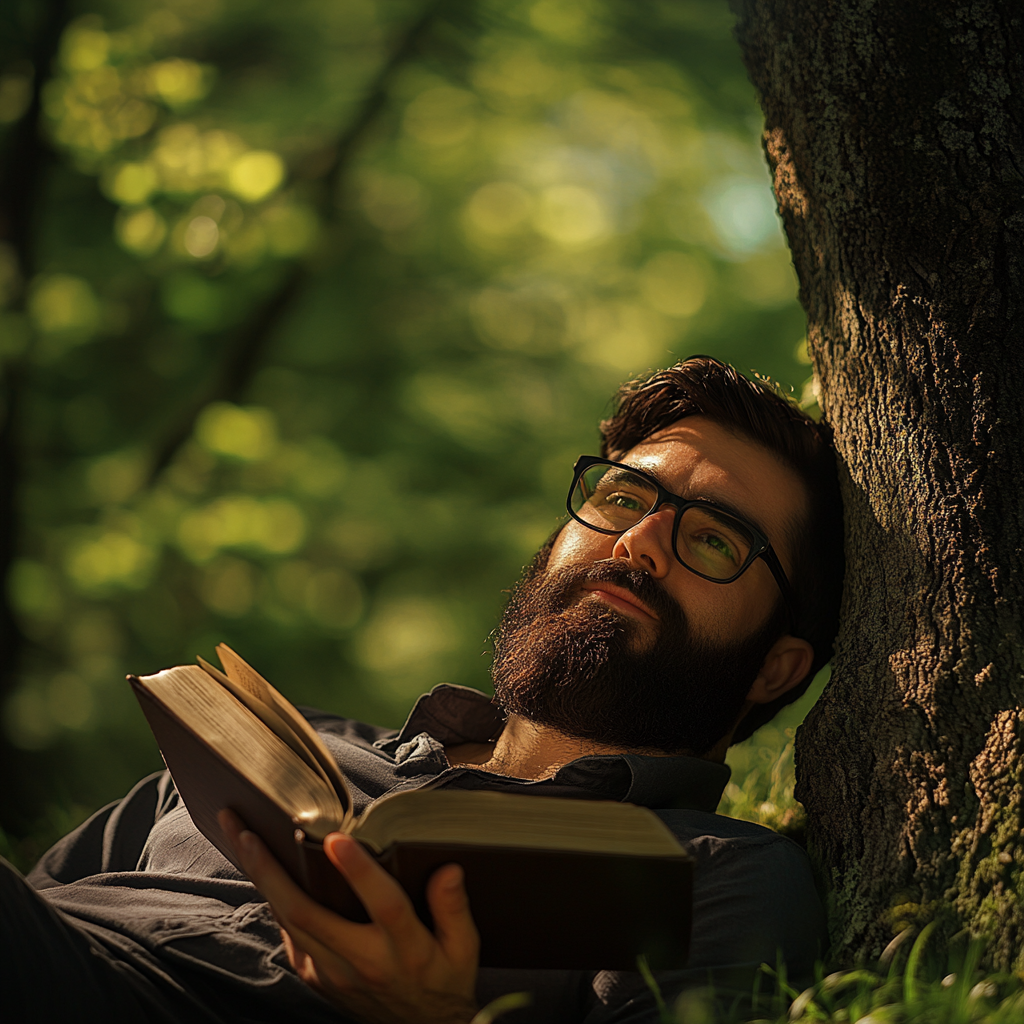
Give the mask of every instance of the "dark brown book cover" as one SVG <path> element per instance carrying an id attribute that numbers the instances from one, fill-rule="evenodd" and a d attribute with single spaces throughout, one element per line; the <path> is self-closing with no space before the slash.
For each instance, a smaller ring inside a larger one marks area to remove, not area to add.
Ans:
<path id="1" fill-rule="evenodd" d="M 435 869 L 453 861 L 463 866 L 472 912 L 481 936 L 482 967 L 635 970 L 637 955 L 645 953 L 652 968 L 669 969 L 685 966 L 691 927 L 693 861 L 689 858 L 636 856 L 429 843 L 398 843 L 377 858 L 410 894 L 421 920 L 431 924 L 425 897 L 425 884 Z M 286 812 L 214 752 L 156 700 L 134 677 L 129 677 L 178 790 L 197 828 L 233 863 L 237 863 L 217 823 L 217 813 L 229 806 L 261 837 L 294 880 L 317 901 L 353 920 L 367 921 L 365 910 L 318 843 L 306 841 Z"/>

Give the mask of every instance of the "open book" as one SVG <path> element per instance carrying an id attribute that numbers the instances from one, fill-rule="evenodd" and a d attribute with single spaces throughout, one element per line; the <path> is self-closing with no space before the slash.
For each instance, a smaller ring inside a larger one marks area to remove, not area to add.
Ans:
<path id="1" fill-rule="evenodd" d="M 409 893 L 420 917 L 430 923 L 424 888 L 434 869 L 456 861 L 463 866 L 472 911 L 481 935 L 481 963 L 486 966 L 634 970 L 640 953 L 655 967 L 683 967 L 689 944 L 693 860 L 653 811 L 629 804 L 472 790 L 422 788 L 387 795 L 356 816 L 343 774 L 317 733 L 291 703 L 225 644 L 217 648 L 223 671 L 200 659 L 198 666 L 177 666 L 147 677 L 129 677 L 179 792 L 197 828 L 234 864 L 234 858 L 216 818 L 225 806 L 235 811 L 265 842 L 296 882 L 318 901 L 353 920 L 367 921 L 364 908 L 323 852 L 322 841 L 332 830 L 345 832 L 362 842 Z"/>

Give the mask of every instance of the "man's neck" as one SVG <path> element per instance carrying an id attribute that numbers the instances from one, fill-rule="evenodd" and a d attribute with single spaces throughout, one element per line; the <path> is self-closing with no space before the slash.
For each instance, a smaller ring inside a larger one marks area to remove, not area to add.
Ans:
<path id="1" fill-rule="evenodd" d="M 641 750 L 606 744 L 567 735 L 551 727 L 533 722 L 516 715 L 511 715 L 495 744 L 473 743 L 447 748 L 446 753 L 453 767 L 469 766 L 511 777 L 538 781 L 552 777 L 560 768 L 581 757 L 633 753 L 664 757 L 666 752 L 646 749 Z"/>

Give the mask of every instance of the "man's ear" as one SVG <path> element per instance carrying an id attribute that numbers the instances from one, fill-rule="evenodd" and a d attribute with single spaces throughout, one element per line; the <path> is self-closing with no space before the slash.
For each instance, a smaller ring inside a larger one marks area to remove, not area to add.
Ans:
<path id="1" fill-rule="evenodd" d="M 747 700 L 755 704 L 766 704 L 772 702 L 801 682 L 807 675 L 813 661 L 814 653 L 811 644 L 806 640 L 787 635 L 779 638 L 766 655 L 759 672 L 747 695 Z"/>

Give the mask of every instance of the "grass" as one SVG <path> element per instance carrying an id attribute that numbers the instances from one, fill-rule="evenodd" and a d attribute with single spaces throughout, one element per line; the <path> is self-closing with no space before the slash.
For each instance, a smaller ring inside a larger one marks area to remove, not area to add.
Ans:
<path id="1" fill-rule="evenodd" d="M 663 996 L 656 979 L 641 957 L 638 967 L 654 997 L 659 1024 L 883 1024 L 1020 1024 L 1024 1019 L 1024 976 L 979 970 L 984 944 L 975 940 L 953 957 L 954 971 L 939 966 L 950 963 L 950 952 L 930 948 L 931 924 L 920 931 L 910 946 L 898 936 L 874 967 L 829 972 L 820 965 L 816 983 L 800 991 L 788 983 L 784 965 L 762 965 L 750 992 L 738 1000 L 706 988 L 690 989 L 670 1001 Z M 502 997 L 483 1009 L 472 1024 L 492 1024 L 507 1011 L 530 1004 L 526 992 Z"/>
<path id="2" fill-rule="evenodd" d="M 943 975 L 929 974 L 913 956 L 926 936 L 923 932 L 904 966 L 874 969 L 854 969 L 823 974 L 813 986 L 799 992 L 787 983 L 784 974 L 762 965 L 762 974 L 769 983 L 743 1009 L 723 1007 L 708 989 L 683 993 L 670 1008 L 662 1000 L 661 1024 L 733 1024 L 742 1020 L 759 1024 L 1020 1024 L 1024 1019 L 1024 980 L 1014 974 L 987 974 L 976 969 L 980 950 L 976 945 L 959 971 Z"/>
<path id="3" fill-rule="evenodd" d="M 730 748 L 726 760 L 732 772 L 732 778 L 726 788 L 717 813 L 764 825 L 800 841 L 804 824 L 804 809 L 795 799 L 794 742 L 796 730 L 823 690 L 829 677 L 829 668 L 819 673 L 805 694 L 744 742 Z"/>
<path id="4" fill-rule="evenodd" d="M 926 966 L 923 954 L 930 934 L 927 926 L 919 935 L 904 962 L 865 968 L 826 973 L 823 967 L 815 984 L 801 991 L 787 983 L 784 967 L 773 969 L 764 964 L 749 997 L 740 1001 L 723 999 L 708 989 L 690 989 L 669 1003 L 662 994 L 652 973 L 640 967 L 655 998 L 660 1024 L 900 1024 L 1020 1024 L 1024 1019 L 1024 979 L 1016 975 L 986 973 L 978 970 L 982 945 L 974 942 L 961 959 L 960 969 L 946 974 Z M 495 1001 L 483 1010 L 472 1024 L 491 1024 L 507 1010 L 526 1005 L 524 992 Z"/>

